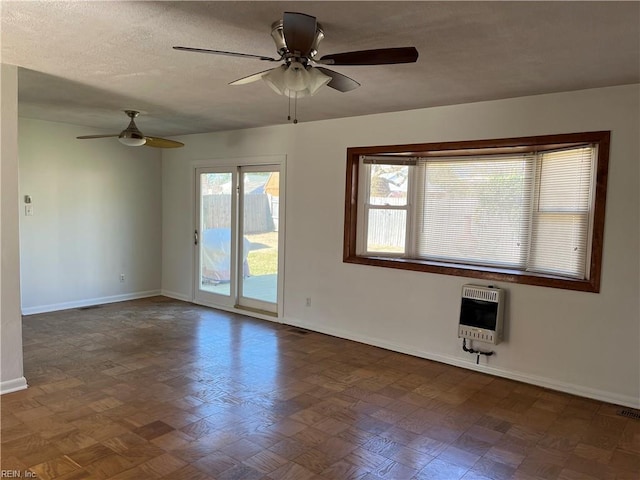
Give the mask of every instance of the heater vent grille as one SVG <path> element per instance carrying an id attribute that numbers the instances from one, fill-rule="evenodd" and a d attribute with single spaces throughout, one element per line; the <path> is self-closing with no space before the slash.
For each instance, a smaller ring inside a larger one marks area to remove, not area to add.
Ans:
<path id="1" fill-rule="evenodd" d="M 499 303 L 499 291 L 495 289 L 478 287 L 476 286 L 464 286 L 462 294 L 463 298 L 467 298 L 477 300 L 487 301 L 495 303 Z"/>
<path id="2" fill-rule="evenodd" d="M 640 411 L 633 410 L 629 409 L 623 409 L 618 412 L 618 415 L 636 420 L 640 420 Z"/>
<path id="3" fill-rule="evenodd" d="M 502 289 L 469 284 L 463 285 L 458 332 L 458 337 L 495 344 L 499 343 L 502 339 L 503 326 L 502 328 L 504 305 L 504 293 Z"/>

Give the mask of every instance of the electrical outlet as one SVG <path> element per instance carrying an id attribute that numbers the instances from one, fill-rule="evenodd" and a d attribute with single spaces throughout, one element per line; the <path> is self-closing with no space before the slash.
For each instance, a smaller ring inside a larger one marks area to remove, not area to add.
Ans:
<path id="1" fill-rule="evenodd" d="M 120 275 L 120 282 L 123 283 L 125 282 L 125 275 L 126 274 L 122 273 Z"/>
<path id="2" fill-rule="evenodd" d="M 306 307 L 311 307 L 311 299 L 312 298 L 308 297 L 306 299 Z"/>

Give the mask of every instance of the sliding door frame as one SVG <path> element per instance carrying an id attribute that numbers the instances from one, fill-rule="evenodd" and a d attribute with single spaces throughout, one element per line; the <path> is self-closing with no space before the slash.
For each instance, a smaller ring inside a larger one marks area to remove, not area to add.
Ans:
<path id="1" fill-rule="evenodd" d="M 277 307 L 275 313 L 268 312 L 241 306 L 236 302 L 225 304 L 218 304 L 211 298 L 203 298 L 198 296 L 198 286 L 196 272 L 200 265 L 199 254 L 199 247 L 195 247 L 191 241 L 193 250 L 191 275 L 192 283 L 192 302 L 198 304 L 267 320 L 281 322 L 283 317 L 284 303 L 284 291 L 286 207 L 286 154 L 248 157 L 223 158 L 191 162 L 191 197 L 193 218 L 191 236 L 199 227 L 200 216 L 198 192 L 199 172 L 204 169 L 216 172 L 230 171 L 235 169 L 238 176 L 242 167 L 263 167 L 270 166 L 279 171 L 278 246 Z M 239 243 L 237 234 L 233 236 L 235 244 L 233 250 L 236 254 L 231 262 L 237 262 Z M 232 294 L 235 290 L 236 300 L 240 292 L 237 292 L 238 282 L 236 278 L 236 285 L 231 287 Z M 236 194 L 236 208 L 240 209 L 240 196 Z M 240 231 L 239 224 L 236 224 L 234 229 L 236 233 Z M 236 212 L 235 221 L 242 216 Z"/>

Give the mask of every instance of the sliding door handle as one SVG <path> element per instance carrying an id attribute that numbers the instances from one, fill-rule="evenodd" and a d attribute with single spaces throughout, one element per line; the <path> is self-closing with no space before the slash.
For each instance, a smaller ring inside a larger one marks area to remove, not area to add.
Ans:
<path id="1" fill-rule="evenodd" d="M 194 233 L 194 245 L 198 246 L 198 230 L 195 230 Z"/>

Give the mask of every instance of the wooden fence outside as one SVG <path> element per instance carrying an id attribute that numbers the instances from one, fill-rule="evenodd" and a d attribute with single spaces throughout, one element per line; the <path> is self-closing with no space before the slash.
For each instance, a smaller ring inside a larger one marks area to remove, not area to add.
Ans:
<path id="1" fill-rule="evenodd" d="M 369 210 L 370 215 L 368 223 L 368 235 L 367 244 L 371 246 L 391 246 L 404 248 L 405 242 L 406 220 L 406 212 L 402 210 Z"/>
<path id="2" fill-rule="evenodd" d="M 276 229 L 270 207 L 269 202 L 269 196 L 266 194 L 254 194 L 244 196 L 244 234 L 254 234 L 270 232 Z M 217 194 L 215 195 L 204 195 L 202 198 L 203 229 L 220 228 L 229 228 L 231 223 L 231 194 Z"/>

